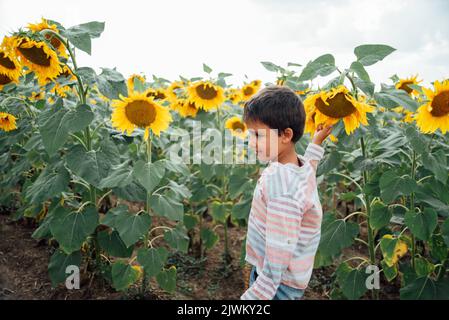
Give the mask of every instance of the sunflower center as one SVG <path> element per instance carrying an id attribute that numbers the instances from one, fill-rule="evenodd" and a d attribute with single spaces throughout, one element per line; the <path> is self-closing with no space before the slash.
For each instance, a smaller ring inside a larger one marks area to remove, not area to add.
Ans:
<path id="1" fill-rule="evenodd" d="M 236 122 L 232 124 L 232 129 L 235 130 L 241 130 L 243 133 L 245 130 L 245 126 L 240 122 Z"/>
<path id="2" fill-rule="evenodd" d="M 38 47 L 34 46 L 30 48 L 23 48 L 19 46 L 18 49 L 28 60 L 35 64 L 42 66 L 49 67 L 50 65 L 50 60 L 45 52 L 42 47 Z"/>
<path id="3" fill-rule="evenodd" d="M 135 101 L 131 102 L 127 105 L 125 110 L 126 116 L 129 120 L 129 121 L 137 126 L 142 127 L 146 127 L 152 124 L 156 117 L 156 109 L 154 105 L 146 101 L 140 100 Z"/>
<path id="4" fill-rule="evenodd" d="M 244 95 L 252 95 L 254 91 L 255 90 L 251 87 L 246 87 L 243 91 Z"/>
<path id="5" fill-rule="evenodd" d="M 47 33 L 45 36 L 46 39 L 50 41 L 51 45 L 56 49 L 59 49 L 61 45 L 61 43 L 59 39 L 58 39 L 54 36 Z"/>
<path id="6" fill-rule="evenodd" d="M 152 91 L 146 94 L 147 97 L 152 97 L 156 100 L 161 99 L 165 99 L 166 97 L 164 93 L 160 92 L 154 92 Z"/>
<path id="7" fill-rule="evenodd" d="M 316 102 L 316 106 L 319 111 L 325 115 L 329 117 L 336 118 L 343 118 L 351 114 L 356 110 L 354 106 L 351 102 L 347 100 L 345 94 L 340 92 L 336 94 L 333 98 L 328 99 L 327 101 L 329 105 L 326 105 L 320 97 Z"/>
<path id="8" fill-rule="evenodd" d="M 206 100 L 210 100 L 214 99 L 217 95 L 217 91 L 211 86 L 207 86 L 203 84 L 196 87 L 196 92 L 200 98 Z"/>
<path id="9" fill-rule="evenodd" d="M 12 60 L 7 57 L 3 52 L 0 52 L 0 65 L 4 66 L 5 68 L 13 70 L 15 69 L 15 65 Z"/>
<path id="10" fill-rule="evenodd" d="M 399 88 L 400 89 L 401 89 L 405 91 L 409 94 L 414 90 L 412 89 L 407 85 L 412 84 L 413 84 L 413 81 L 406 81 L 404 82 L 403 82 Z"/>
<path id="11" fill-rule="evenodd" d="M 12 82 L 12 79 L 11 79 L 7 76 L 3 74 L 0 73 L 0 85 L 4 85 L 9 83 Z"/>
<path id="12" fill-rule="evenodd" d="M 432 104 L 431 102 L 432 109 L 431 114 L 436 117 L 440 117 L 449 114 L 449 91 L 443 91 L 436 95 L 433 99 Z"/>

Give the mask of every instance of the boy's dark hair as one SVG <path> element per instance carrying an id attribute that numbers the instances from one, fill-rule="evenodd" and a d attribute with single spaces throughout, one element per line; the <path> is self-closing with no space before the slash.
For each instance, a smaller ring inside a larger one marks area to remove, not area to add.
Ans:
<path id="1" fill-rule="evenodd" d="M 281 86 L 270 86 L 263 89 L 245 103 L 243 118 L 244 122 L 259 121 L 274 129 L 278 129 L 279 136 L 286 128 L 291 128 L 293 132 L 292 142 L 295 143 L 303 136 L 306 116 L 303 104 L 299 96 L 294 91 L 287 87 Z"/>

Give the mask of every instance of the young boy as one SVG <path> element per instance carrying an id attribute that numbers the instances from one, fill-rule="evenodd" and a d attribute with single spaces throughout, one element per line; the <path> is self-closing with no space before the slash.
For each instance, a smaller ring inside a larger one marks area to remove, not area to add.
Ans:
<path id="1" fill-rule="evenodd" d="M 323 156 L 324 150 L 320 145 L 331 132 L 331 127 L 319 127 L 303 156 L 296 154 L 295 144 L 303 135 L 305 123 L 305 114 L 304 107 L 299 97 L 288 87 L 271 86 L 262 90 L 245 104 L 243 119 L 250 132 L 249 146 L 256 151 L 258 159 L 269 164 L 261 174 L 255 189 L 249 218 L 246 245 L 246 261 L 253 266 L 250 278 L 250 286 L 240 298 L 244 300 L 269 299 L 290 300 L 301 299 L 310 279 L 313 267 L 315 254 L 319 243 L 322 212 L 316 185 L 316 170 L 318 162 Z"/>

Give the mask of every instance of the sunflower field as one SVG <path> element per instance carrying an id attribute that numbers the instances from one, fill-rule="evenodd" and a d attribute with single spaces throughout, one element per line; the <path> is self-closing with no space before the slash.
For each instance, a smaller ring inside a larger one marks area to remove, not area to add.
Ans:
<path id="1" fill-rule="evenodd" d="M 179 140 L 196 130 L 204 136 L 226 135 L 246 145 L 247 129 L 241 119 L 245 102 L 266 85 L 288 86 L 301 96 L 306 111 L 306 134 L 297 145 L 297 152 L 302 154 L 319 124 L 334 125 L 333 133 L 325 143 L 325 156 L 319 165 L 317 175 L 323 211 L 322 233 L 310 290 L 320 299 L 449 299 L 449 193 L 448 170 L 449 142 L 449 79 L 429 79 L 433 85 L 424 88 L 418 75 L 401 78 L 393 74 L 386 84 L 374 85 L 366 68 L 379 63 L 396 50 L 388 45 L 374 44 L 360 45 L 354 49 L 354 60 L 348 67 L 337 66 L 333 54 L 325 54 L 305 64 L 291 63 L 284 67 L 264 60 L 262 66 L 273 73 L 273 83 L 250 79 L 238 87 L 228 84 L 229 73 L 216 72 L 204 63 L 204 77 L 169 80 L 155 76 L 151 80 L 140 74 L 122 75 L 117 69 L 103 68 L 99 74 L 93 68 L 77 65 L 76 53 L 82 51 L 92 55 L 92 40 L 101 36 L 105 25 L 95 21 L 66 28 L 56 21 L 42 19 L 3 37 L 0 48 L 0 208 L 13 221 L 27 221 L 33 226 L 32 239 L 52 248 L 46 271 L 53 287 L 64 286 L 67 266 L 76 265 L 89 283 L 101 283 L 120 293 L 135 292 L 138 296 L 160 289 L 173 299 L 180 288 L 180 272 L 187 258 L 202 264 L 218 251 L 223 278 L 234 272 L 246 280 L 244 237 L 254 188 L 264 164 L 210 163 L 201 160 L 201 150 L 207 150 L 208 139 L 195 140 L 188 146 L 190 157 L 185 161 L 174 161 L 168 154 L 177 150 Z M 224 147 L 220 157 L 243 159 L 249 155 Z M 330 77 L 325 85 L 316 85 L 317 77 Z M 377 280 L 368 288 L 370 273 L 372 269 Z"/>

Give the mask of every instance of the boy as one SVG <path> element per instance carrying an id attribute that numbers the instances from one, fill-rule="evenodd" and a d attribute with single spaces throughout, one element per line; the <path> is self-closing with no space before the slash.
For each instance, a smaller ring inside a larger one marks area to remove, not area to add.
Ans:
<path id="1" fill-rule="evenodd" d="M 262 90 L 245 104 L 243 119 L 250 132 L 249 146 L 256 151 L 258 159 L 269 164 L 261 174 L 255 189 L 249 218 L 246 245 L 246 261 L 252 265 L 250 286 L 240 298 L 244 300 L 264 299 L 269 300 L 301 299 L 311 277 L 315 254 L 319 243 L 322 212 L 316 185 L 316 170 L 318 162 L 323 156 L 324 150 L 320 145 L 330 133 L 332 128 L 319 126 L 303 157 L 295 152 L 295 143 L 303 136 L 305 121 L 305 111 L 300 98 L 288 87 L 271 86 Z"/>

